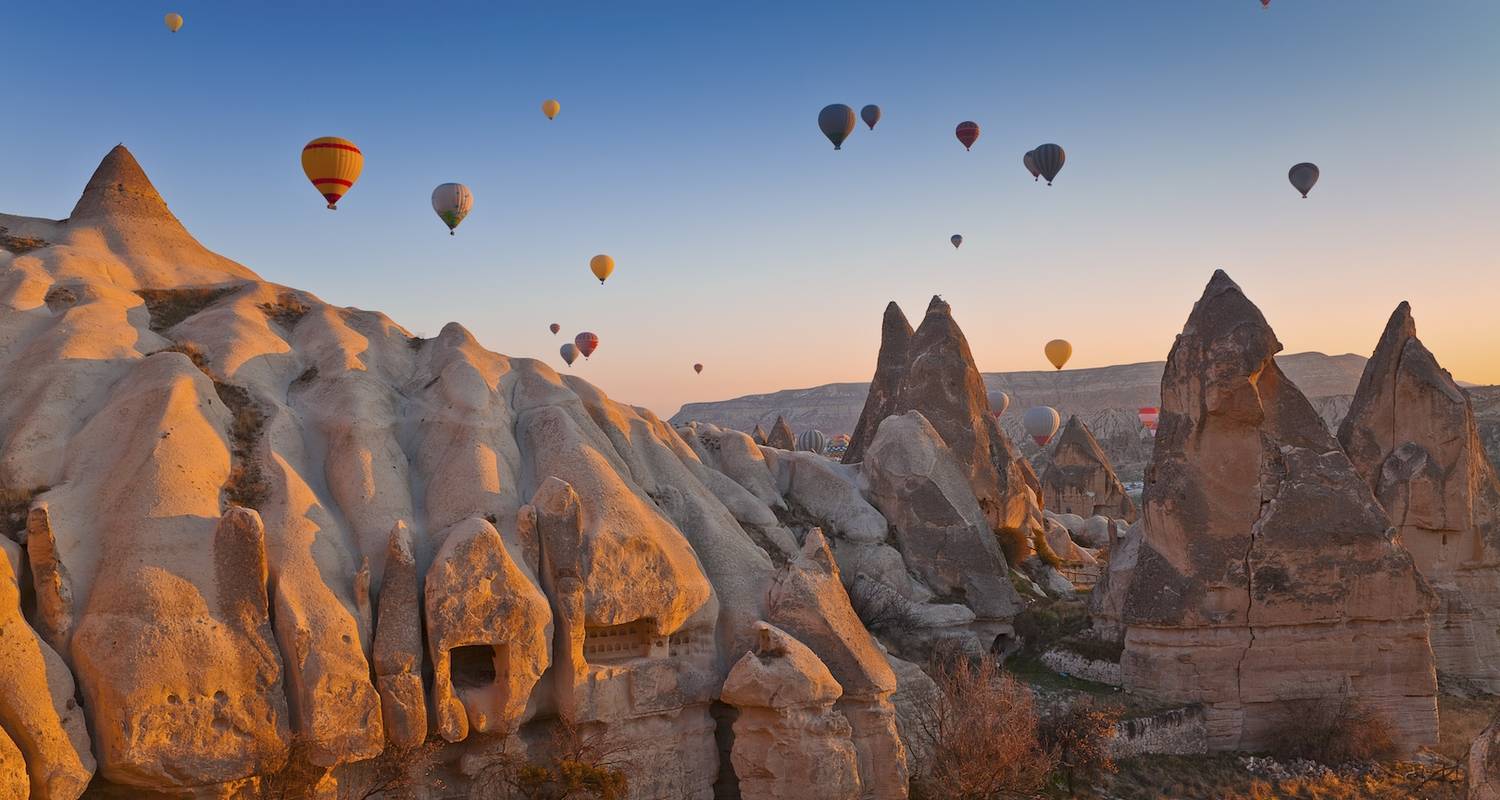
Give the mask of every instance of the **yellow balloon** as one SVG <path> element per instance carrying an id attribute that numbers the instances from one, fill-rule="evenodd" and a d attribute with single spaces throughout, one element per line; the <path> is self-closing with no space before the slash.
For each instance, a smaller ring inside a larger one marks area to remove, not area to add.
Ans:
<path id="1" fill-rule="evenodd" d="M 554 99 L 547 99 L 542 104 L 542 111 L 550 121 L 560 112 L 560 105 L 558 101 Z"/>
<path id="2" fill-rule="evenodd" d="M 1045 346 L 1044 351 L 1047 358 L 1057 369 L 1061 370 L 1072 355 L 1072 346 L 1067 340 L 1056 339 L 1048 342 Z"/>
<path id="3" fill-rule="evenodd" d="M 171 32 L 176 32 L 184 25 L 184 19 L 179 13 L 169 13 L 165 15 L 164 21 L 167 27 Z"/>
<path id="4" fill-rule="evenodd" d="M 336 211 L 336 204 L 358 179 L 362 170 L 363 159 L 361 151 L 352 141 L 338 137 L 320 137 L 309 142 L 303 149 L 301 159 L 305 174 L 328 203 L 327 208 Z"/>
<path id="5" fill-rule="evenodd" d="M 614 259 L 610 256 L 605 254 L 600 254 L 593 257 L 590 262 L 590 268 L 594 276 L 598 278 L 601 284 L 611 275 L 614 269 L 615 265 Z"/>

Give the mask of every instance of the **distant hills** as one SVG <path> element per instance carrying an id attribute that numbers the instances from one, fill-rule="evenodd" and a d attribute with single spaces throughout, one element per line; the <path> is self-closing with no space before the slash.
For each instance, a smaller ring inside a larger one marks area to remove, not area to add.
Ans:
<path id="1" fill-rule="evenodd" d="M 1001 424 L 1025 453 L 1035 458 L 1041 452 L 1022 430 L 1019 418 L 1026 408 L 1038 405 L 1052 405 L 1065 417 L 1077 413 L 1087 423 L 1127 481 L 1137 479 L 1150 453 L 1150 439 L 1136 418 L 1139 407 L 1158 405 L 1164 360 L 1093 368 L 983 373 L 987 389 L 1005 391 L 1012 399 Z M 796 431 L 815 428 L 831 435 L 852 432 L 868 391 L 868 382 L 850 382 L 750 395 L 726 400 L 685 404 L 672 419 L 674 425 L 696 420 L 748 431 L 760 423 L 767 428 L 782 414 Z M 1332 355 L 1307 352 L 1277 356 L 1278 364 L 1318 408 L 1333 428 L 1346 412 L 1367 358 L 1354 354 Z M 1500 387 L 1471 387 L 1482 435 L 1493 460 L 1500 456 Z"/>

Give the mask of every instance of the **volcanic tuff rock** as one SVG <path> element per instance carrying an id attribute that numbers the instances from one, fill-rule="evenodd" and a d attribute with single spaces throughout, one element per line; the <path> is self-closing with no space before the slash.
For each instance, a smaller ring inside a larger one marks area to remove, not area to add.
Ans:
<path id="1" fill-rule="evenodd" d="M 1440 672 L 1464 679 L 1491 692 L 1500 692 L 1500 480 L 1483 452 L 1470 399 L 1419 340 L 1408 304 L 1403 302 L 1393 313 L 1367 367 L 1337 436 L 1355 467 L 1388 512 L 1402 542 L 1437 593 L 1441 604 L 1431 620 L 1431 642 Z"/>
<path id="2" fill-rule="evenodd" d="M 746 653 L 729 673 L 722 691 L 722 700 L 740 710 L 734 724 L 733 764 L 744 800 L 780 800 L 805 795 L 814 786 L 818 797 L 830 800 L 857 800 L 861 788 L 849 721 L 832 707 L 843 691 L 823 663 L 803 644 L 771 625 L 760 623 L 757 627 L 760 637 L 755 650 Z"/>
<path id="3" fill-rule="evenodd" d="M 783 417 L 778 416 L 769 433 L 765 438 L 765 444 L 770 447 L 785 450 L 792 450 L 795 446 L 795 436 L 789 425 Z"/>
<path id="4" fill-rule="evenodd" d="M 1075 514 L 1085 517 L 1100 515 L 1134 522 L 1137 515 L 1135 504 L 1126 493 L 1109 460 L 1087 426 L 1075 415 L 1070 417 L 1066 426 L 1054 445 L 1050 459 L 1041 476 L 1042 492 L 1045 507 L 1050 511 Z"/>
<path id="5" fill-rule="evenodd" d="M 835 707 L 848 721 L 861 787 L 868 797 L 905 797 L 905 752 L 895 730 L 890 666 L 852 608 L 823 536 L 804 531 L 810 507 L 842 526 L 849 561 L 905 574 L 884 519 L 859 493 L 860 472 L 816 456 L 758 447 L 744 435 L 703 425 L 687 440 L 648 411 L 613 401 L 582 379 L 561 376 L 545 363 L 487 352 L 457 323 L 424 340 L 377 313 L 329 305 L 209 252 L 185 232 L 127 151 L 107 155 L 69 221 L 0 215 L 0 249 L 0 275 L 0 496 L 28 508 L 23 535 L 7 507 L 0 579 L 0 797 L 29 780 L 33 799 L 74 800 L 89 786 L 110 797 L 219 796 L 268 778 L 291 783 L 288 796 L 339 792 L 341 782 L 385 763 L 459 787 L 498 750 L 523 757 L 545 752 L 558 717 L 628 742 L 631 798 L 711 798 L 720 774 L 713 705 L 734 662 L 757 643 L 757 624 L 770 621 L 798 638 L 844 687 Z M 907 577 L 909 594 L 932 594 Z"/>
<path id="6" fill-rule="evenodd" d="M 1436 741 L 1436 684 L 1426 618 L 1438 603 L 1407 552 L 1390 537 L 1385 513 L 1301 392 L 1286 378 L 1272 358 L 1281 346 L 1261 314 L 1227 275 L 1216 271 L 1173 347 L 1163 379 L 1161 421 L 1146 485 L 1143 540 L 1122 606 L 1125 635 L 1122 669 L 1128 689 L 1167 702 L 1203 703 L 1211 748 L 1262 750 L 1319 704 L 1350 703 L 1382 717 L 1396 742 L 1407 749 Z"/>
<path id="7" fill-rule="evenodd" d="M 964 335 L 952 317 L 950 305 L 934 295 L 920 326 L 911 334 L 899 309 L 892 304 L 886 310 L 881 353 L 862 416 L 862 427 L 856 429 L 844 458 L 849 464 L 863 455 L 884 419 L 910 410 L 920 411 L 957 458 L 991 527 L 1030 530 L 1040 524 L 1039 485 L 1030 465 L 1020 457 L 990 413 L 985 388 Z"/>

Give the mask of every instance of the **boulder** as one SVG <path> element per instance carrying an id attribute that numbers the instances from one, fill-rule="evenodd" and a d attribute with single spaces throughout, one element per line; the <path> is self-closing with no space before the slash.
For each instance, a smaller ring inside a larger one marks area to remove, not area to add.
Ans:
<path id="1" fill-rule="evenodd" d="M 1054 445 L 1050 459 L 1040 477 L 1045 508 L 1053 511 L 1089 517 L 1101 515 L 1134 521 L 1137 513 L 1134 503 L 1127 494 L 1107 456 L 1089 429 L 1078 416 L 1072 415 Z"/>
<path id="2" fill-rule="evenodd" d="M 758 627 L 760 638 L 754 651 L 746 653 L 731 670 L 722 688 L 721 700 L 739 710 L 734 722 L 733 762 L 741 796 L 747 800 L 777 800 L 802 795 L 815 785 L 818 797 L 833 800 L 857 800 L 861 794 L 859 771 L 849 721 L 833 707 L 843 690 L 826 667 L 805 645 L 773 626 L 762 622 Z"/>
<path id="3" fill-rule="evenodd" d="M 1227 275 L 1216 271 L 1171 350 L 1162 382 L 1162 407 L 1154 455 L 1146 474 L 1143 539 L 1121 612 L 1126 629 L 1122 667 L 1126 689 L 1157 701 L 1203 704 L 1211 750 L 1264 750 L 1316 705 L 1353 704 L 1383 719 L 1397 745 L 1409 749 L 1436 742 L 1436 682 L 1426 620 L 1438 601 L 1406 551 L 1389 534 L 1387 516 L 1309 402 L 1273 361 L 1281 346 L 1259 311 Z"/>
<path id="4" fill-rule="evenodd" d="M 1500 691 L 1500 481 L 1483 450 L 1471 400 L 1419 339 L 1409 305 L 1403 301 L 1393 313 L 1366 367 L 1337 437 L 1358 472 L 1387 511 L 1401 541 L 1436 592 L 1440 603 L 1430 622 L 1430 638 L 1439 671 L 1495 694 Z"/>

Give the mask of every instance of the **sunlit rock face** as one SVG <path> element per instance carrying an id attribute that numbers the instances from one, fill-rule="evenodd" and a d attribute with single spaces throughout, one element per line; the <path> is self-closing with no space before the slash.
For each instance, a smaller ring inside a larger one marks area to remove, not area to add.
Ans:
<path id="1" fill-rule="evenodd" d="M 360 785 L 355 778 L 392 765 L 460 789 L 502 753 L 544 756 L 559 719 L 629 743 L 630 797 L 707 799 L 734 777 L 718 754 L 734 752 L 732 719 L 717 713 L 726 676 L 760 641 L 759 626 L 771 621 L 803 644 L 795 672 L 819 682 L 821 665 L 842 689 L 835 699 L 816 691 L 804 721 L 847 721 L 847 748 L 828 740 L 831 762 L 853 767 L 863 797 L 904 798 L 906 761 L 890 700 L 896 682 L 878 645 L 852 609 L 829 545 L 798 516 L 815 507 L 840 527 L 848 560 L 905 574 L 884 517 L 862 495 L 860 472 L 816 455 L 762 447 L 743 434 L 704 428 L 686 440 L 649 411 L 624 404 L 542 362 L 490 353 L 457 323 L 423 340 L 377 312 L 332 306 L 307 293 L 263 281 L 242 266 L 209 252 L 183 229 L 129 153 L 120 147 L 106 157 L 68 221 L 0 215 L 9 241 L 28 241 L 23 253 L 0 249 L 0 485 L 23 522 L 0 527 L 0 731 L 0 796 L 73 800 L 89 788 L 109 797 L 224 796 L 277 784 L 290 796 L 335 796 Z"/>
<path id="2" fill-rule="evenodd" d="M 1440 673 L 1469 682 L 1489 692 L 1500 692 L 1500 481 L 1484 452 L 1470 399 L 1418 338 L 1409 306 L 1404 302 L 1394 311 L 1364 373 L 1337 436 L 1355 467 L 1387 511 L 1401 541 L 1439 596 L 1440 604 L 1431 621 L 1431 642 Z"/>
<path id="3" fill-rule="evenodd" d="M 1126 492 L 1107 456 L 1090 430 L 1077 415 L 1071 416 L 1055 443 L 1049 460 L 1040 477 L 1045 508 L 1052 512 L 1074 514 L 1084 517 L 1102 516 L 1123 519 L 1132 524 L 1137 516 L 1135 505 Z"/>
<path id="4" fill-rule="evenodd" d="M 1122 668 L 1128 689 L 1163 701 L 1203 703 L 1212 749 L 1263 750 L 1319 703 L 1348 701 L 1380 716 L 1400 745 L 1411 748 L 1436 741 L 1436 678 L 1426 622 L 1438 601 L 1408 554 L 1390 534 L 1386 513 L 1312 407 L 1272 360 L 1281 346 L 1261 314 L 1227 275 L 1216 271 L 1171 351 L 1162 385 L 1162 411 L 1153 460 L 1148 468 L 1142 540 L 1120 613 L 1126 628 Z"/>

